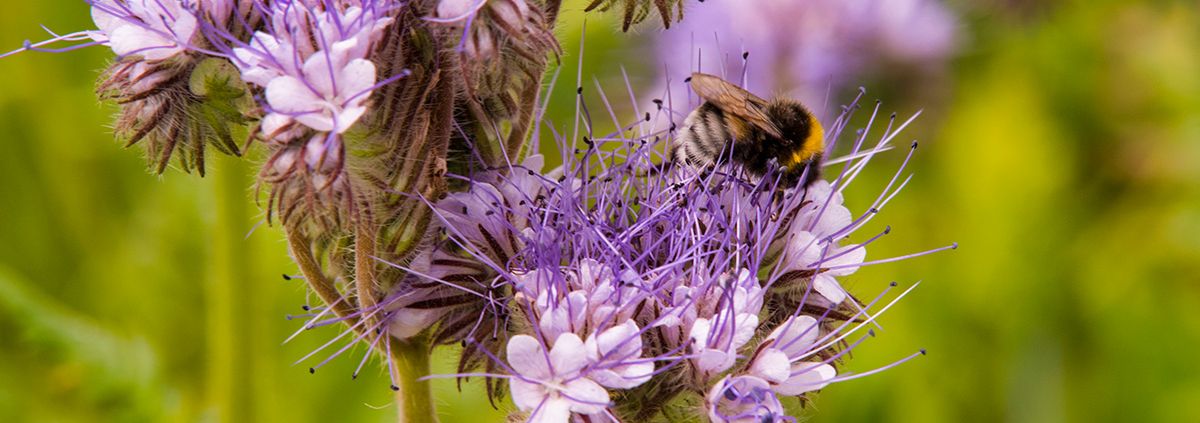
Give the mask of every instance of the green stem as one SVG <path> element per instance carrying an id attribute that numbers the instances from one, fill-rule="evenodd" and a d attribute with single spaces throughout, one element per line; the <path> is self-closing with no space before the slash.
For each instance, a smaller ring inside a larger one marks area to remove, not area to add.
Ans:
<path id="1" fill-rule="evenodd" d="M 256 308 L 250 302 L 256 295 L 248 295 L 242 281 L 253 280 L 248 259 L 250 253 L 244 235 L 250 228 L 250 215 L 246 188 L 249 184 L 246 164 L 238 159 L 217 159 L 212 173 L 215 208 L 214 234 L 209 252 L 209 269 L 206 292 L 208 307 L 207 330 L 209 339 L 208 393 L 217 407 L 217 420 L 228 422 L 254 421 L 255 409 L 251 400 L 255 372 L 247 358 L 252 356 L 254 346 L 257 342 L 251 322 L 258 318 L 253 312 Z"/>
<path id="2" fill-rule="evenodd" d="M 398 410 L 398 423 L 434 423 L 438 421 L 430 382 L 421 378 L 430 374 L 430 360 L 431 350 L 428 339 L 421 337 L 403 341 L 389 337 L 393 378 L 395 382 L 395 400 Z"/>

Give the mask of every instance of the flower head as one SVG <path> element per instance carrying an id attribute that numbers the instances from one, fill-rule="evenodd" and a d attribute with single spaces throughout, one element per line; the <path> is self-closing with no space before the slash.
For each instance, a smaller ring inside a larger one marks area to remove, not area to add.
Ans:
<path id="1" fill-rule="evenodd" d="M 872 157 L 890 149 L 886 144 L 903 125 L 893 125 L 875 147 L 862 147 L 870 128 L 856 132 L 850 155 L 829 161 L 845 168 L 835 179 L 798 187 L 784 186 L 776 168 L 760 178 L 746 179 L 736 166 L 725 164 L 703 174 L 681 166 L 651 173 L 659 147 L 648 141 L 659 135 L 650 129 L 631 140 L 613 136 L 593 138 L 580 157 L 564 153 L 562 167 L 546 171 L 539 155 L 512 167 L 467 176 L 469 189 L 432 204 L 456 261 L 431 266 L 441 277 L 433 281 L 449 286 L 465 276 L 488 283 L 491 300 L 508 306 L 479 311 L 476 321 L 502 322 L 499 331 L 508 334 L 504 354 L 469 334 L 466 338 L 480 354 L 508 363 L 508 381 L 518 407 L 537 421 L 567 421 L 572 414 L 646 419 L 676 398 L 690 394 L 705 398 L 710 415 L 735 420 L 787 419 L 775 396 L 801 396 L 837 381 L 838 365 L 850 347 L 842 341 L 873 321 L 878 300 L 864 304 L 848 294 L 838 281 L 866 264 L 866 246 L 878 236 L 854 244 L 846 241 L 878 211 L 899 186 L 889 185 L 869 212 L 855 217 L 843 203 L 842 190 Z M 835 140 L 847 126 L 856 102 L 832 126 Z M 555 366 L 557 351 L 578 353 L 570 362 Z M 482 267 L 462 268 L 458 262 L 477 262 Z M 459 277 L 438 268 L 461 269 Z"/>

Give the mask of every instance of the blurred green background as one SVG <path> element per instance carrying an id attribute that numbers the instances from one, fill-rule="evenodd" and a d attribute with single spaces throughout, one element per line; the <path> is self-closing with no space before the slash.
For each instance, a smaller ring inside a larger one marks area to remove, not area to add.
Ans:
<path id="1" fill-rule="evenodd" d="M 935 94 L 913 98 L 885 81 L 862 81 L 890 112 L 927 111 L 906 136 L 924 141 L 912 166 L 917 177 L 863 234 L 890 224 L 895 230 L 869 252 L 872 258 L 896 255 L 957 241 L 963 246 L 954 252 L 862 270 L 846 283 L 857 292 L 876 292 L 892 280 L 923 285 L 882 318 L 885 330 L 857 351 L 847 370 L 866 372 L 924 347 L 930 355 L 879 375 L 824 389 L 806 417 L 810 421 L 1013 421 L 1200 421 L 1200 77 L 1200 12 L 1195 2 L 1057 1 L 992 0 L 949 4 L 960 15 L 961 45 Z M 161 177 L 150 176 L 137 149 L 122 150 L 106 129 L 114 107 L 97 103 L 91 87 L 110 54 L 104 47 L 63 54 L 23 54 L 0 61 L 0 212 L 0 421 L 391 421 L 394 415 L 386 377 L 378 370 L 350 380 L 362 351 L 339 358 L 313 375 L 295 361 L 332 337 L 334 331 L 317 331 L 280 345 L 301 324 L 284 318 L 306 302 L 304 287 L 279 275 L 294 272 L 278 229 L 259 225 L 262 215 L 252 199 L 253 168 L 234 160 L 216 160 L 205 179 L 172 171 Z M 651 28 L 632 38 L 616 35 L 613 21 L 589 17 L 586 72 L 619 93 L 623 65 L 637 85 L 654 78 L 638 49 Z M 0 24 L 0 51 L 40 36 L 38 23 L 62 31 L 91 27 L 87 7 L 77 0 L 6 3 Z M 500 420 L 474 384 L 459 396 L 452 380 L 435 381 L 445 423 Z M 898 153 L 879 160 L 848 194 L 851 210 L 865 208 L 902 158 Z M 573 75 L 581 21 L 577 0 L 563 22 L 564 76 Z M 566 119 L 574 112 L 568 87 L 553 98 L 551 118 Z M 451 352 L 439 357 L 439 371 L 451 371 Z"/>

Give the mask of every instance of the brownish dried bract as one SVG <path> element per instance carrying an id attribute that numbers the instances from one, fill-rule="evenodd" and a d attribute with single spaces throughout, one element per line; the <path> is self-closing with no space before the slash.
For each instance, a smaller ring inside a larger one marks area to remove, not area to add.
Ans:
<path id="1" fill-rule="evenodd" d="M 693 73 L 690 80 L 690 84 L 693 89 L 701 98 L 715 106 L 723 112 L 733 114 L 776 138 L 782 137 L 780 129 L 773 122 L 766 112 L 768 102 L 741 88 L 729 83 L 718 77 L 712 75 L 700 73 Z"/>
<path id="2" fill-rule="evenodd" d="M 594 0 L 584 9 L 589 12 L 595 10 L 606 11 L 619 6 L 623 14 L 622 31 L 628 31 L 633 24 L 639 23 L 646 19 L 651 13 L 652 8 L 657 11 L 662 20 L 664 27 L 669 28 L 673 21 L 683 20 L 683 0 Z"/>

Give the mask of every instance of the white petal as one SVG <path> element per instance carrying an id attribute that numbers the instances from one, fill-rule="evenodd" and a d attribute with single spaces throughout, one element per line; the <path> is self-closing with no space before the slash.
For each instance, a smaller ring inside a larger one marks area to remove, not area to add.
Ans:
<path id="1" fill-rule="evenodd" d="M 816 292 L 834 304 L 839 304 L 847 298 L 847 294 L 834 278 L 825 273 L 814 276 L 813 283 L 813 287 Z"/>
<path id="2" fill-rule="evenodd" d="M 544 386 L 536 383 L 532 383 L 521 380 L 518 378 L 514 377 L 510 379 L 510 385 L 511 395 L 515 404 L 520 409 L 524 411 L 529 411 L 534 409 L 546 399 L 547 393 Z"/>
<path id="3" fill-rule="evenodd" d="M 865 247 L 854 245 L 849 245 L 840 249 L 830 255 L 838 255 L 838 257 L 822 263 L 821 267 L 836 267 L 857 265 L 862 263 L 866 256 L 866 251 Z M 858 267 L 848 267 L 830 270 L 828 273 L 834 276 L 843 276 L 852 274 L 858 270 Z"/>
<path id="4" fill-rule="evenodd" d="M 558 337 L 550 353 L 550 360 L 552 364 L 554 373 L 560 377 L 572 377 L 588 363 L 586 350 L 583 341 L 575 333 L 564 333 Z"/>
<path id="5" fill-rule="evenodd" d="M 160 60 L 170 57 L 180 50 L 173 41 L 163 38 L 158 34 L 136 25 L 131 24 L 118 27 L 110 35 L 109 47 L 119 56 L 134 54 L 139 55 L 148 60 Z"/>
<path id="6" fill-rule="evenodd" d="M 341 95 L 339 97 L 353 104 L 365 102 L 369 96 L 365 91 L 371 88 L 376 82 L 376 68 L 373 62 L 365 59 L 356 59 L 351 61 L 343 68 L 339 71 L 338 76 L 339 89 Z"/>
<path id="7" fill-rule="evenodd" d="M 91 16 L 98 29 L 106 34 L 110 34 L 119 27 L 128 24 L 125 20 L 112 14 L 113 11 L 121 11 L 120 7 L 116 5 L 113 0 L 95 0 L 91 9 Z"/>
<path id="8" fill-rule="evenodd" d="M 608 405 L 610 400 L 607 391 L 597 383 L 587 378 L 578 378 L 567 383 L 563 393 L 572 400 L 571 411 L 583 414 L 591 414 L 603 411 Z"/>
<path id="9" fill-rule="evenodd" d="M 568 399 L 558 397 L 548 399 L 534 414 L 530 416 L 529 423 L 568 423 L 571 415 L 570 410 L 572 404 Z"/>
<path id="10" fill-rule="evenodd" d="M 758 326 L 758 319 L 757 315 L 751 314 L 739 314 L 736 320 L 737 324 L 731 344 L 731 349 L 736 349 L 746 344 L 754 335 Z"/>
<path id="11" fill-rule="evenodd" d="M 789 234 L 788 239 L 783 252 L 783 263 L 787 271 L 802 269 L 807 268 L 820 259 L 820 245 L 816 242 L 816 238 L 812 233 L 804 231 L 797 231 Z"/>
<path id="12" fill-rule="evenodd" d="M 788 357 L 796 357 L 808 352 L 816 340 L 819 333 L 817 326 L 817 320 L 810 316 L 805 315 L 791 318 L 780 324 L 767 338 L 775 341 L 774 348 L 784 351 Z"/>
<path id="13" fill-rule="evenodd" d="M 267 86 L 266 95 L 269 105 L 277 111 L 292 114 L 294 119 L 311 128 L 320 131 L 331 131 L 334 126 L 334 121 L 325 108 L 325 103 L 313 93 L 303 81 L 291 76 L 283 76 L 272 80 Z"/>
<path id="14" fill-rule="evenodd" d="M 525 335 L 517 335 L 509 339 L 507 346 L 507 358 L 514 371 L 520 375 L 530 379 L 541 380 L 549 379 L 551 375 L 548 365 L 548 361 L 541 343 L 531 336 Z"/>
<path id="15" fill-rule="evenodd" d="M 614 388 L 625 389 L 629 389 L 640 385 L 650 380 L 655 369 L 654 363 L 646 361 L 630 365 L 621 366 L 618 373 L 621 379 L 611 381 L 606 385 Z"/>
<path id="16" fill-rule="evenodd" d="M 775 389 L 776 392 L 783 395 L 799 395 L 806 392 L 820 389 L 828 385 L 828 381 L 836 376 L 836 370 L 831 366 L 827 364 L 804 362 L 793 364 L 792 372 L 801 372 L 789 378 L 783 383 L 778 385 Z"/>
<path id="17" fill-rule="evenodd" d="M 626 360 L 635 358 L 639 355 L 642 348 L 641 338 L 638 334 L 639 330 L 638 326 L 631 320 L 627 320 L 622 324 L 608 329 L 596 336 L 600 355 L 610 354 L 609 358 L 613 359 Z"/>
<path id="18" fill-rule="evenodd" d="M 707 349 L 700 352 L 699 356 L 695 363 L 700 370 L 707 373 L 718 373 L 728 369 L 734 364 L 735 358 L 724 351 L 716 349 Z"/>
<path id="19" fill-rule="evenodd" d="M 343 109 L 335 114 L 334 125 L 335 126 L 334 131 L 337 133 L 343 133 L 352 128 L 356 121 L 364 115 L 368 108 L 360 106 L 361 107 L 351 107 Z"/>
<path id="20" fill-rule="evenodd" d="M 784 352 L 774 348 L 769 348 L 762 351 L 755 360 L 750 369 L 751 374 L 757 376 L 774 383 L 780 383 L 790 378 L 791 364 L 788 357 Z"/>

